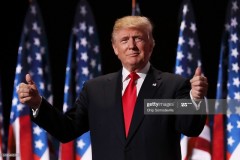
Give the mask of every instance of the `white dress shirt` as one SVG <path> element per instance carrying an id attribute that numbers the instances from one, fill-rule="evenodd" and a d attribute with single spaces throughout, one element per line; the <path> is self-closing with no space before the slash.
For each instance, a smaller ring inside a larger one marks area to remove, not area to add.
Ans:
<path id="1" fill-rule="evenodd" d="M 150 67 L 150 63 L 148 62 L 146 66 L 141 70 L 138 72 L 137 73 L 139 77 L 136 81 L 137 92 L 137 96 L 139 92 L 145 78 Z M 122 96 L 127 86 L 130 81 L 130 79 L 128 75 L 131 73 L 127 70 L 127 69 L 123 67 L 122 74 Z"/>

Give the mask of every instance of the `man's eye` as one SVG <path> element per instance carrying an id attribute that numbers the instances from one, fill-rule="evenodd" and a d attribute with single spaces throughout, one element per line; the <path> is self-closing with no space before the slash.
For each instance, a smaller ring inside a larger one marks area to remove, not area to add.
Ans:
<path id="1" fill-rule="evenodd" d="M 142 37 L 135 37 L 135 42 L 139 42 L 143 41 Z"/>
<path id="2" fill-rule="evenodd" d="M 129 41 L 127 39 L 123 39 L 119 42 L 123 43 L 127 43 Z"/>

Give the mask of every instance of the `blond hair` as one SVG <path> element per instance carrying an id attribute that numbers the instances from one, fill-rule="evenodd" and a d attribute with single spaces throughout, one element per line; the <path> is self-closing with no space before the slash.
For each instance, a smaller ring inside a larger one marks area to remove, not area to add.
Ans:
<path id="1" fill-rule="evenodd" d="M 153 42 L 154 45 L 154 39 L 152 33 L 153 29 L 153 25 L 151 21 L 146 17 L 142 16 L 127 16 L 120 18 L 116 20 L 113 28 L 112 35 L 112 41 L 113 41 L 115 37 L 117 32 L 122 29 L 127 28 L 137 28 L 145 30 L 148 35 L 149 39 Z"/>

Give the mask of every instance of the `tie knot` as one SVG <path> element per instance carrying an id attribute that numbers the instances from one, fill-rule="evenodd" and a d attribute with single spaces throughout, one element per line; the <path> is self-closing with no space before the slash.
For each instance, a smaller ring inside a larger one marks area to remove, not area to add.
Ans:
<path id="1" fill-rule="evenodd" d="M 130 78 L 132 78 L 130 79 L 134 81 L 138 79 L 139 77 L 139 75 L 135 72 L 131 72 L 129 75 Z"/>

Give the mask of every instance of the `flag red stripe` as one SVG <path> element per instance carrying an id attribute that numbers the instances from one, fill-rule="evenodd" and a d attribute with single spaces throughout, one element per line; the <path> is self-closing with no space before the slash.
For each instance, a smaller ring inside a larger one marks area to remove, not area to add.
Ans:
<path id="1" fill-rule="evenodd" d="M 207 140 L 200 137 L 193 137 L 195 138 L 190 138 L 189 141 L 189 148 L 191 151 L 189 152 L 192 152 L 192 149 L 197 148 L 195 149 L 199 149 L 205 151 L 209 153 L 211 152 L 211 150 L 210 145 L 211 147 L 210 141 Z"/>
<path id="2" fill-rule="evenodd" d="M 20 116 L 19 120 L 20 132 L 20 137 L 19 141 L 20 149 L 20 155 L 22 160 L 33 160 L 33 152 L 32 133 L 32 129 L 30 117 L 29 115 L 25 116 Z"/>
<path id="3" fill-rule="evenodd" d="M 230 160 L 231 156 L 231 155 L 227 150 L 226 155 L 226 160 Z"/>
<path id="4" fill-rule="evenodd" d="M 15 137 L 13 132 L 13 128 L 12 125 L 9 125 L 8 138 L 8 153 L 12 154 L 10 153 L 16 153 L 16 152 Z M 13 160 L 16 158 L 12 157 L 9 157 L 9 160 Z"/>
<path id="5" fill-rule="evenodd" d="M 33 157 L 34 155 L 34 160 L 40 160 L 40 157 L 38 155 L 34 154 Z"/>
<path id="6" fill-rule="evenodd" d="M 61 158 L 59 159 L 64 160 L 73 160 L 75 155 L 74 150 L 75 152 L 74 141 L 71 141 L 67 143 L 62 144 L 64 143 L 61 144 L 60 153 Z"/>
<path id="7" fill-rule="evenodd" d="M 224 152 L 225 152 L 224 147 L 224 127 L 223 129 L 224 124 L 223 115 L 221 114 L 216 114 L 215 116 L 214 114 L 214 118 L 213 133 L 213 143 L 212 148 L 213 146 L 212 151 L 212 160 L 223 160 L 225 159 Z"/>
<path id="8" fill-rule="evenodd" d="M 74 160 L 81 160 L 81 159 L 80 155 L 76 154 L 76 159 Z"/>

